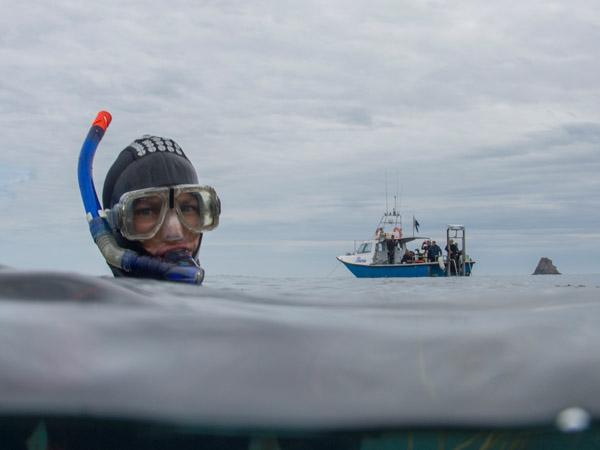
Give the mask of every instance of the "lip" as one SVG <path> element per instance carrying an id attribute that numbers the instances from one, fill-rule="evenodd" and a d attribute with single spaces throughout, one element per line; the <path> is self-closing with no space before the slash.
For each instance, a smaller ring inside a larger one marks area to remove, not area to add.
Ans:
<path id="1" fill-rule="evenodd" d="M 173 246 L 168 246 L 160 248 L 156 253 L 156 255 L 162 257 L 166 254 L 170 252 L 183 250 L 189 252 L 191 256 L 192 252 L 193 254 L 193 249 L 186 245 L 175 245 Z"/>

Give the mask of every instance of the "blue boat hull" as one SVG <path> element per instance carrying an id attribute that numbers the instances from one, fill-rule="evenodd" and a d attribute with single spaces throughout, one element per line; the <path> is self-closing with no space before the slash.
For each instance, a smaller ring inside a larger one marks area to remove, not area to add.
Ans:
<path id="1" fill-rule="evenodd" d="M 443 277 L 447 276 L 445 269 L 441 269 L 438 263 L 399 264 L 387 265 L 368 265 L 348 263 L 340 260 L 352 274 L 359 278 L 375 278 L 398 277 Z M 474 262 L 466 263 L 466 276 L 470 276 Z"/>

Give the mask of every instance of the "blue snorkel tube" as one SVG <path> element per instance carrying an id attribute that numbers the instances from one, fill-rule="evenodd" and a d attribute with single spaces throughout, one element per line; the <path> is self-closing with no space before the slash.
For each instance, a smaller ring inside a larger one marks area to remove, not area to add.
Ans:
<path id="1" fill-rule="evenodd" d="M 94 156 L 98 146 L 112 119 L 110 113 L 100 110 L 90 129 L 81 149 L 78 166 L 78 182 L 91 234 L 96 244 L 109 265 L 123 270 L 135 276 L 195 284 L 201 284 L 204 277 L 204 270 L 196 264 L 190 265 L 189 261 L 182 265 L 156 257 L 148 256 L 142 256 L 131 250 L 122 248 L 118 245 L 108 222 L 102 215 L 102 209 L 94 186 L 92 169 Z"/>

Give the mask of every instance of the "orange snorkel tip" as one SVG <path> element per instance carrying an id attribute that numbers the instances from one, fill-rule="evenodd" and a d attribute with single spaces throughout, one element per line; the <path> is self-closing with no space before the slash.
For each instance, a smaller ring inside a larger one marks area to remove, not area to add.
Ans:
<path id="1" fill-rule="evenodd" d="M 100 127 L 103 131 L 107 131 L 106 130 L 110 124 L 112 119 L 112 117 L 110 113 L 106 111 L 100 111 L 97 115 L 97 116 L 92 125 L 92 126 L 96 126 Z"/>

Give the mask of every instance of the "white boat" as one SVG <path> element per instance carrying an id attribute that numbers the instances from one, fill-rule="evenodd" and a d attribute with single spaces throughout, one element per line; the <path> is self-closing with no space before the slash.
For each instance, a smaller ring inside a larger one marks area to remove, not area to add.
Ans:
<path id="1" fill-rule="evenodd" d="M 392 277 L 428 277 L 451 276 L 470 276 L 475 261 L 471 260 L 466 253 L 466 234 L 464 225 L 448 225 L 446 232 L 446 249 L 455 249 L 450 258 L 440 249 L 440 255 L 433 258 L 422 250 L 422 242 L 431 241 L 429 237 L 414 235 L 415 223 L 413 218 L 413 233 L 411 237 L 403 235 L 401 215 L 394 208 L 391 212 L 386 211 L 382 217 L 372 239 L 360 242 L 353 252 L 336 258 L 355 276 L 361 278 Z M 419 245 L 413 250 L 408 250 L 408 244 L 414 241 Z"/>

